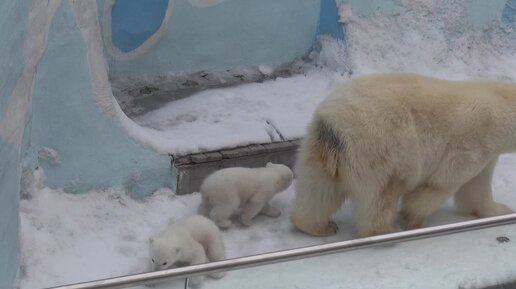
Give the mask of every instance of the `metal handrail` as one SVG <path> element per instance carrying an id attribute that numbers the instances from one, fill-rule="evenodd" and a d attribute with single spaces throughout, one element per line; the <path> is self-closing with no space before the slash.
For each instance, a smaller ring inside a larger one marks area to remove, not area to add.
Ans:
<path id="1" fill-rule="evenodd" d="M 492 227 L 512 224 L 516 223 L 516 213 L 511 214 L 467 221 L 419 229 L 369 237 L 313 246 L 244 257 L 166 270 L 125 276 L 88 282 L 49 288 L 46 289 L 116 289 L 161 282 L 201 275 L 253 267 L 313 257 L 389 244 L 446 235 Z"/>

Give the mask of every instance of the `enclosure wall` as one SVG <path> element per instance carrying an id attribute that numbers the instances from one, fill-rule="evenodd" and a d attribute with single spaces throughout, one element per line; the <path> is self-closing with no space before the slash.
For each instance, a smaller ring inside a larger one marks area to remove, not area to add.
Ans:
<path id="1" fill-rule="evenodd" d="M 0 288 L 13 288 L 19 265 L 19 217 L 18 213 L 19 205 L 20 171 L 21 171 L 20 158 L 22 143 L 22 136 L 26 125 L 25 118 L 19 118 L 15 115 L 26 114 L 15 108 L 19 94 L 15 95 L 15 91 L 19 91 L 21 80 L 24 70 L 23 40 L 25 33 L 29 11 L 30 1 L 26 0 L 18 1 L 1 1 L 0 6 L 0 38 L 3 42 L 0 46 Z"/>

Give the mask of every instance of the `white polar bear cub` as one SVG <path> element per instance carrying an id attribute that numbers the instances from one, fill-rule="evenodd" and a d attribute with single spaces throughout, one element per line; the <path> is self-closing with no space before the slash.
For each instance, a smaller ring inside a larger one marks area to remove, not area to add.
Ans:
<path id="1" fill-rule="evenodd" d="M 300 149 L 296 166 L 296 197 L 291 216 L 292 222 L 301 230 L 313 235 L 330 235 L 336 233 L 337 225 L 329 219 L 347 198 L 351 199 L 359 236 L 367 236 L 397 231 L 401 228 L 396 223 L 398 202 L 401 198 L 400 224 L 402 228 L 409 229 L 422 227 L 426 217 L 437 209 L 451 196 L 455 196 L 455 204 L 466 213 L 482 217 L 494 216 L 513 212 L 510 208 L 493 200 L 491 186 L 493 171 L 499 154 L 516 152 L 516 83 L 480 80 L 451 81 L 413 74 L 395 73 L 384 73 L 354 78 L 346 82 L 323 101 L 316 110 Z"/>
<path id="2" fill-rule="evenodd" d="M 242 208 L 241 221 L 244 225 L 249 226 L 252 224 L 252 219 L 259 213 L 272 217 L 278 217 L 281 213 L 279 210 L 267 204 L 275 194 L 285 190 L 291 185 L 293 177 L 293 173 L 287 166 L 280 164 L 275 164 L 268 162 L 265 167 L 259 168 L 234 167 L 219 170 L 207 176 L 201 185 L 200 190 L 202 197 L 202 202 L 199 210 L 205 214 L 209 214 L 210 218 L 221 228 L 227 228 L 231 226 L 231 216 L 238 208 Z"/>
<path id="3" fill-rule="evenodd" d="M 221 232 L 217 226 L 210 220 L 203 216 L 195 215 L 188 218 L 184 219 L 172 224 L 163 232 L 159 235 L 149 240 L 150 246 L 151 263 L 154 270 L 162 270 L 170 268 L 206 263 L 212 261 L 219 261 L 225 259 L 225 248 Z M 192 287 L 199 287 L 202 283 L 204 276 L 192 277 L 189 283 Z M 212 278 L 220 278 L 224 276 L 224 273 L 215 273 L 210 275 Z"/>

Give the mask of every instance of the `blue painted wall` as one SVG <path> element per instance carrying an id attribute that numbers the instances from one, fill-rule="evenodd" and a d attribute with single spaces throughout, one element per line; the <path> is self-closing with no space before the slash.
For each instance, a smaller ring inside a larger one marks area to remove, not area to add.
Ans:
<path id="1" fill-rule="evenodd" d="M 310 50 L 316 33 L 320 10 L 320 0 L 278 0 L 226 0 L 219 4 L 204 8 L 199 8 L 184 0 L 169 0 L 174 2 L 171 15 L 165 32 L 155 44 L 136 58 L 130 60 L 120 59 L 110 54 L 109 58 L 110 74 L 113 78 L 126 77 L 136 77 L 144 75 L 154 76 L 174 72 L 197 71 L 204 69 L 218 70 L 244 66 L 264 64 L 273 65 L 285 63 L 305 54 Z M 113 32 L 112 41 L 118 38 L 120 34 L 132 34 L 130 25 L 123 22 L 137 21 L 128 16 L 113 15 L 111 27 L 125 27 L 127 31 L 118 30 Z M 114 12 L 126 11 L 127 15 L 135 15 L 132 11 L 138 3 L 129 5 L 126 1 L 116 0 Z M 127 45 L 115 40 L 113 44 L 122 43 L 118 49 L 126 51 L 135 44 Z M 152 18 L 149 14 L 137 16 Z M 154 17 L 153 23 L 162 13 Z"/>
<path id="2" fill-rule="evenodd" d="M 167 154 L 160 155 L 142 145 L 130 137 L 120 123 L 119 119 L 102 112 L 94 101 L 85 42 L 75 20 L 74 14 L 69 1 L 63 1 L 57 11 L 50 29 L 47 48 L 38 66 L 34 89 L 29 155 L 34 167 L 41 166 L 44 170 L 47 177 L 47 185 L 56 188 L 62 188 L 67 192 L 86 192 L 90 190 L 114 187 L 126 188 L 128 192 L 136 197 L 148 196 L 153 190 L 163 187 L 175 188 L 175 175 L 170 166 L 170 158 Z M 45 148 L 51 148 L 59 154 L 60 163 L 56 164 L 43 158 L 38 158 L 39 151 Z"/>
<path id="3" fill-rule="evenodd" d="M 129 52 L 137 48 L 145 42 L 150 37 L 157 32 L 163 21 L 168 4 L 168 0 L 155 0 L 151 1 L 145 0 L 117 0 L 112 9 L 112 20 L 111 24 L 113 43 L 119 49 L 124 52 Z"/>
<path id="4" fill-rule="evenodd" d="M 516 0 L 507 0 L 507 1 L 504 6 L 502 13 L 502 22 L 512 27 L 516 27 Z"/>
<path id="5" fill-rule="evenodd" d="M 102 111 L 95 102 L 86 43 L 76 21 L 71 2 L 63 1 L 55 14 L 50 27 L 47 46 L 39 63 L 34 83 L 34 91 L 26 154 L 32 168 L 42 167 L 46 175 L 46 185 L 73 193 L 80 193 L 95 189 L 122 187 L 136 197 L 148 196 L 154 190 L 164 186 L 175 189 L 176 173 L 170 169 L 170 157 L 165 154 L 159 154 L 130 137 L 119 119 Z M 210 63 L 215 67 L 230 67 L 249 64 L 247 56 L 263 60 L 272 58 L 289 60 L 308 51 L 314 39 L 317 30 L 321 33 L 339 33 L 330 21 L 319 22 L 317 16 L 323 12 L 337 20 L 336 5 L 328 5 L 322 10 L 318 0 L 305 1 L 288 9 L 285 3 L 269 2 L 267 6 L 229 1 L 207 8 L 198 8 L 185 1 L 176 1 L 174 8 L 178 16 L 171 19 L 170 29 L 173 35 L 163 34 L 163 43 L 158 43 L 139 58 L 130 62 L 119 61 L 135 69 L 127 75 L 149 72 L 160 73 L 170 70 L 168 57 L 175 59 L 179 56 L 194 55 L 195 59 L 184 57 L 181 69 L 194 70 L 199 68 L 195 63 Z M 113 19 L 117 19 L 112 28 L 117 40 L 113 42 L 122 50 L 129 50 L 144 42 L 159 25 L 159 16 L 140 27 L 138 21 L 131 22 L 132 17 L 148 17 L 164 7 L 164 1 L 157 1 L 155 6 L 145 9 L 140 5 L 145 2 L 137 1 L 116 0 L 113 9 Z M 59 163 L 39 156 L 41 151 L 49 147 L 59 155 Z M 271 23 L 283 19 L 285 15 L 293 15 L 286 18 L 306 22 L 295 27 L 287 26 L 285 22 Z M 215 57 L 216 53 L 228 55 L 238 50 L 232 59 Z M 143 62 L 149 58 L 153 61 L 162 60 L 160 66 Z M 235 14 L 236 22 L 227 20 L 228 13 Z M 269 35 L 254 32 L 265 27 Z M 103 11 L 104 1 L 97 1 L 101 6 L 96 11 Z M 228 38 L 228 31 L 239 31 Z M 274 51 L 281 46 L 288 51 Z M 209 20 L 220 22 L 208 25 Z M 236 37 L 243 37 L 242 43 Z M 247 51 L 251 44 L 252 51 Z M 277 55 L 270 55 L 273 50 Z M 198 39 L 199 34 L 205 38 Z"/>
<path id="6" fill-rule="evenodd" d="M 0 288 L 13 288 L 18 271 L 19 261 L 19 211 L 20 163 L 20 144 L 3 138 L 0 134 Z M 11 99 L 15 85 L 23 70 L 23 52 L 22 48 L 24 33 L 27 23 L 30 1 L 26 0 L 0 1 L 0 21 L 5 24 L 0 26 L 0 38 L 3 42 L 0 46 L 0 120 L 2 120 L 6 110 L 7 105 Z M 21 123 L 16 125 L 18 130 L 24 130 L 25 124 Z"/>
<path id="7" fill-rule="evenodd" d="M 317 30 L 317 35 L 329 35 L 336 39 L 343 40 L 345 39 L 344 31 L 342 26 L 339 22 L 338 8 L 335 0 L 321 0 L 320 13 Z"/>

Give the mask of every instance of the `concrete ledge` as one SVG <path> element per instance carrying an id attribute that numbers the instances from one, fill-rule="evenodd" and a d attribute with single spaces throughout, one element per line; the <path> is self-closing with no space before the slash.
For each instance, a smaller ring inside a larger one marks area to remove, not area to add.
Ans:
<path id="1" fill-rule="evenodd" d="M 199 188 L 204 178 L 211 173 L 222 168 L 235 167 L 262 167 L 268 162 L 279 163 L 284 164 L 292 168 L 294 164 L 296 155 L 300 140 L 292 140 L 280 142 L 263 144 L 254 144 L 246 146 L 210 152 L 200 153 L 182 156 L 172 156 L 172 165 L 177 171 L 177 184 L 176 193 L 180 195 L 199 191 Z"/>

